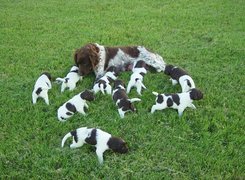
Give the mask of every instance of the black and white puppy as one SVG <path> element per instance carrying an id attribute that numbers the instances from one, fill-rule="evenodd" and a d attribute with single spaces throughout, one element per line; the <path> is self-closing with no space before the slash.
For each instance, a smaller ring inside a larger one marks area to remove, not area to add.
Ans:
<path id="1" fill-rule="evenodd" d="M 114 137 L 110 134 L 99 129 L 93 128 L 82 127 L 70 132 L 66 134 L 62 140 L 61 147 L 64 147 L 65 142 L 69 137 L 73 137 L 73 141 L 71 145 L 70 144 L 70 148 L 76 148 L 81 147 L 85 143 L 92 145 L 96 147 L 96 153 L 100 164 L 104 163 L 103 162 L 103 154 L 106 150 L 110 149 L 114 151 L 115 152 L 122 153 L 126 153 L 128 152 L 128 148 L 126 143 L 123 139 L 116 137 Z"/>
<path id="2" fill-rule="evenodd" d="M 87 105 L 86 101 L 93 101 L 95 98 L 94 94 L 90 90 L 86 90 L 76 95 L 68 101 L 65 103 L 60 107 L 59 108 L 57 112 L 58 116 L 58 119 L 63 122 L 74 115 L 74 113 L 78 112 L 84 115 L 86 114 L 84 111 L 84 107 L 88 108 L 88 103 Z"/>
<path id="3" fill-rule="evenodd" d="M 52 88 L 51 81 L 51 75 L 49 73 L 45 72 L 41 74 L 41 75 L 37 80 L 34 86 L 34 89 L 32 93 L 32 100 L 33 104 L 36 104 L 38 98 L 40 97 L 44 99 L 47 105 L 49 105 L 48 90 Z"/>
<path id="4" fill-rule="evenodd" d="M 188 74 L 187 72 L 182 69 L 172 65 L 166 65 L 166 67 L 164 71 L 165 74 L 170 76 L 171 78 L 172 84 L 175 85 L 178 83 L 181 85 L 182 91 L 182 92 L 186 92 L 190 90 L 191 89 L 195 88 L 195 84 L 193 80 Z"/>
<path id="5" fill-rule="evenodd" d="M 174 94 L 159 94 L 155 92 L 152 93 L 155 95 L 156 95 L 156 104 L 152 106 L 151 111 L 151 113 L 154 113 L 156 109 L 157 110 L 162 110 L 167 108 L 171 108 L 179 110 L 178 111 L 179 116 L 182 116 L 184 110 L 188 107 L 195 109 L 196 109 L 195 105 L 191 103 L 194 101 L 192 100 L 199 100 L 203 98 L 203 93 L 199 90 L 194 88 L 187 92 L 180 93 Z"/>
<path id="6" fill-rule="evenodd" d="M 127 93 L 129 93 L 131 89 L 131 88 L 136 87 L 136 90 L 139 95 L 141 95 L 141 92 L 142 88 L 146 89 L 145 85 L 143 83 L 143 78 L 144 76 L 147 72 L 147 66 L 145 62 L 141 60 L 134 63 L 133 70 L 132 68 L 133 73 L 130 78 L 130 80 L 127 87 Z"/>
<path id="7" fill-rule="evenodd" d="M 114 84 L 114 89 L 112 95 L 113 99 L 116 104 L 117 105 L 119 114 L 121 118 L 124 118 L 125 113 L 129 111 L 134 112 L 136 111 L 136 109 L 132 103 L 136 101 L 141 101 L 141 99 L 137 98 L 135 98 L 129 99 L 126 93 L 125 86 L 125 84 L 120 80 L 116 80 Z"/>
<path id="8" fill-rule="evenodd" d="M 96 81 L 93 87 L 93 90 L 95 94 L 100 91 L 104 94 L 105 94 L 105 90 L 107 94 L 111 94 L 112 92 L 112 88 L 110 84 L 112 81 L 116 80 L 119 72 L 119 69 L 114 66 L 110 66 L 112 67 L 109 67 L 104 75 L 105 76 L 103 76 Z"/>
<path id="9" fill-rule="evenodd" d="M 69 72 L 66 76 L 67 77 L 61 78 L 60 77 L 56 78 L 57 83 L 58 82 L 61 82 L 62 83 L 61 88 L 61 92 L 65 92 L 63 91 L 67 88 L 69 88 L 70 91 L 74 90 L 76 86 L 76 83 L 80 80 L 82 80 L 82 75 L 81 77 L 78 73 L 79 68 L 76 66 L 72 66 L 72 67 Z"/>

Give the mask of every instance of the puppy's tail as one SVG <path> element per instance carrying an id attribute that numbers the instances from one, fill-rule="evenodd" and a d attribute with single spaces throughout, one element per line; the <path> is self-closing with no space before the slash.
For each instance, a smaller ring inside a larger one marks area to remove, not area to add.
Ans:
<path id="1" fill-rule="evenodd" d="M 130 99 L 131 104 L 132 102 L 141 101 L 141 99 L 137 98 L 134 98 Z"/>
<path id="2" fill-rule="evenodd" d="M 146 89 L 145 85 L 143 83 L 139 78 L 138 80 L 137 78 L 136 83 L 140 85 L 138 86 L 144 87 L 142 88 Z"/>
<path id="3" fill-rule="evenodd" d="M 61 147 L 64 147 L 64 145 L 66 141 L 69 137 L 73 137 L 72 136 L 71 132 L 68 133 L 64 136 L 62 140 Z"/>
<path id="4" fill-rule="evenodd" d="M 104 90 L 104 86 L 105 85 L 101 84 L 99 86 L 102 93 L 103 94 L 105 94 Z"/>
<path id="5" fill-rule="evenodd" d="M 156 92 L 151 92 L 156 96 L 158 96 L 158 93 Z"/>
<path id="6" fill-rule="evenodd" d="M 56 82 L 60 83 L 65 82 L 65 79 L 63 78 L 58 77 L 57 79 L 56 77 Z"/>

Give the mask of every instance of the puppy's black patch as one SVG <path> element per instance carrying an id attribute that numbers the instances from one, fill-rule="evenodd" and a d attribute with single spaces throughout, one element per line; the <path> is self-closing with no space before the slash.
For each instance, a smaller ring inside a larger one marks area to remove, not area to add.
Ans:
<path id="1" fill-rule="evenodd" d="M 65 78 L 65 83 L 67 83 L 69 79 L 70 78 Z"/>
<path id="2" fill-rule="evenodd" d="M 157 97 L 157 103 L 161 104 L 164 100 L 162 95 L 159 94 Z"/>
<path id="3" fill-rule="evenodd" d="M 168 98 L 167 101 L 167 106 L 170 107 L 173 105 L 173 100 L 170 98 Z"/>
<path id="4" fill-rule="evenodd" d="M 66 112 L 66 115 L 70 116 L 73 115 L 71 112 Z"/>
<path id="5" fill-rule="evenodd" d="M 98 82 L 99 84 L 99 88 L 102 84 L 105 90 L 106 86 L 107 88 L 106 82 L 103 80 L 99 80 Z"/>
<path id="6" fill-rule="evenodd" d="M 66 105 L 67 110 L 72 112 L 75 113 L 76 111 L 76 107 L 72 104 L 68 102 Z"/>
<path id="7" fill-rule="evenodd" d="M 203 98 L 203 93 L 199 90 L 194 88 L 194 90 L 193 88 L 190 92 L 190 98 L 193 100 L 199 100 Z"/>
<path id="8" fill-rule="evenodd" d="M 139 68 L 146 67 L 146 63 L 142 60 L 139 60 L 135 65 L 134 69 L 135 68 Z"/>
<path id="9" fill-rule="evenodd" d="M 140 75 L 145 76 L 145 73 L 143 72 L 141 72 Z"/>
<path id="10" fill-rule="evenodd" d="M 42 89 L 40 86 L 36 91 L 36 94 L 39 95 L 41 93 Z"/>
<path id="11" fill-rule="evenodd" d="M 78 69 L 76 70 L 69 71 L 71 72 L 78 73 Z"/>
<path id="12" fill-rule="evenodd" d="M 85 142 L 91 145 L 96 145 L 97 143 L 96 137 L 97 135 L 97 129 L 93 129 L 91 132 L 90 136 L 85 139 Z"/>
<path id="13" fill-rule="evenodd" d="M 178 95 L 177 94 L 173 94 L 172 96 L 173 102 L 177 104 L 178 106 L 180 103 L 180 99 Z"/>
<path id="14" fill-rule="evenodd" d="M 51 74 L 47 72 L 43 72 L 42 75 L 46 75 L 51 82 Z"/>
<path id="15" fill-rule="evenodd" d="M 190 88 L 191 86 L 191 84 L 189 80 L 187 80 L 187 84 Z"/>
<path id="16" fill-rule="evenodd" d="M 73 136 L 76 143 L 78 142 L 78 140 L 77 131 L 75 130 L 70 132 L 72 136 Z"/>

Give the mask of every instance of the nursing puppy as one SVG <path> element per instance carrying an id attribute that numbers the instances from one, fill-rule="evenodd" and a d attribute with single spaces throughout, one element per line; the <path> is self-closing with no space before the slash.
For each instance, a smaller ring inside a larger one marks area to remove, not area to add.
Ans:
<path id="1" fill-rule="evenodd" d="M 139 61 L 137 61 L 134 65 L 133 70 L 132 68 L 133 73 L 130 78 L 130 80 L 127 87 L 127 93 L 129 93 L 131 89 L 131 88 L 136 87 L 136 90 L 139 95 L 141 95 L 141 92 L 142 88 L 146 89 L 145 85 L 143 83 L 143 78 L 144 76 L 147 72 L 147 66 L 145 62 L 141 60 Z"/>
<path id="2" fill-rule="evenodd" d="M 67 88 L 69 88 L 70 91 L 74 90 L 76 86 L 76 83 L 81 79 L 82 81 L 82 75 L 81 77 L 78 73 L 79 68 L 76 66 L 72 66 L 72 67 L 69 72 L 66 76 L 67 77 L 61 78 L 60 77 L 56 78 L 57 83 L 58 82 L 61 82 L 62 83 L 61 88 L 61 92 L 65 92 L 63 91 Z"/>
<path id="3" fill-rule="evenodd" d="M 151 113 L 154 113 L 156 109 L 157 110 L 162 110 L 166 108 L 170 108 L 177 109 L 180 117 L 182 116 L 184 110 L 188 107 L 195 109 L 196 109 L 195 105 L 191 103 L 194 101 L 192 100 L 199 100 L 203 98 L 203 95 L 201 91 L 194 88 L 187 92 L 180 93 L 168 95 L 169 94 L 159 94 L 155 92 L 152 93 L 155 95 L 156 95 L 156 104 L 152 106 L 151 111 Z"/>
<path id="4" fill-rule="evenodd" d="M 59 108 L 57 112 L 58 116 L 58 119 L 63 122 L 67 120 L 67 119 L 71 117 L 77 112 L 78 112 L 84 115 L 86 114 L 84 111 L 84 107 L 88 108 L 86 101 L 93 101 L 95 98 L 94 93 L 88 90 L 86 90 L 76 95 L 71 99 L 65 103 Z"/>
<path id="5" fill-rule="evenodd" d="M 32 100 L 33 104 L 36 104 L 38 98 L 40 97 L 44 99 L 47 105 L 49 105 L 48 90 L 52 88 L 51 81 L 51 75 L 49 73 L 45 72 L 41 74 L 41 75 L 37 80 L 34 86 L 34 89 L 32 93 Z"/>
<path id="6" fill-rule="evenodd" d="M 132 103 L 136 101 L 141 101 L 141 99 L 137 98 L 135 98 L 129 99 L 127 95 L 125 90 L 125 86 L 123 82 L 120 80 L 116 80 L 114 86 L 113 94 L 112 95 L 113 99 L 116 104 L 117 105 L 119 114 L 121 118 L 124 118 L 125 113 L 129 111 L 134 112 L 136 111 L 136 109 Z"/>
<path id="7" fill-rule="evenodd" d="M 120 138 L 116 137 L 114 137 L 110 134 L 99 129 L 83 127 L 70 132 L 66 134 L 62 140 L 61 147 L 64 147 L 65 142 L 69 137 L 73 137 L 73 141 L 71 145 L 70 144 L 70 148 L 76 148 L 81 147 L 85 143 L 92 145 L 96 147 L 96 153 L 100 164 L 104 163 L 103 162 L 103 154 L 106 150 L 110 149 L 114 151 L 115 152 L 122 153 L 126 153 L 128 152 L 128 148 L 126 142 Z"/>
<path id="8" fill-rule="evenodd" d="M 181 85 L 182 91 L 182 92 L 186 92 L 190 90 L 191 89 L 195 88 L 195 84 L 192 78 L 189 76 L 187 72 L 180 68 L 176 67 L 172 65 L 166 65 L 166 67 L 164 71 L 165 74 L 170 76 L 171 78 L 172 84 L 175 85 L 178 83 Z"/>
<path id="9" fill-rule="evenodd" d="M 107 94 L 111 94 L 112 88 L 110 84 L 112 81 L 116 80 L 119 72 L 117 68 L 114 66 L 110 66 L 112 67 L 109 67 L 104 76 L 103 76 L 96 81 L 93 87 L 93 90 L 95 94 L 100 91 L 104 94 L 105 94 L 105 90 Z"/>

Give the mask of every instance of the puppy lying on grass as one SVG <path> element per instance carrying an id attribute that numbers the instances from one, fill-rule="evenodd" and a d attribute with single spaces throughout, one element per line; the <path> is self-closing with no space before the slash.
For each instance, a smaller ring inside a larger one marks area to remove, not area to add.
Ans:
<path id="1" fill-rule="evenodd" d="M 134 112 L 136 111 L 136 109 L 132 103 L 136 101 L 141 101 L 141 99 L 137 98 L 135 98 L 129 99 L 127 95 L 125 90 L 125 86 L 123 82 L 120 80 L 116 80 L 114 84 L 114 89 L 112 95 L 113 99 L 116 104 L 118 108 L 118 111 L 121 118 L 124 118 L 125 113 L 129 111 Z"/>
<path id="2" fill-rule="evenodd" d="M 134 65 L 133 70 L 132 68 L 133 73 L 130 78 L 130 80 L 127 87 L 127 93 L 129 93 L 131 89 L 131 88 L 136 87 L 136 90 L 139 95 L 141 95 L 141 92 L 142 88 L 146 89 L 145 85 L 143 83 L 143 78 L 144 76 L 147 72 L 147 66 L 145 62 L 141 60 L 139 61 L 137 61 Z"/>
<path id="3" fill-rule="evenodd" d="M 195 105 L 191 103 L 194 101 L 192 100 L 199 100 L 203 98 L 203 94 L 201 91 L 194 88 L 187 92 L 174 94 L 159 94 L 155 92 L 152 93 L 156 96 L 156 104 L 152 106 L 151 111 L 151 113 L 154 113 L 156 109 L 157 110 L 162 110 L 168 108 L 170 108 L 177 109 L 180 117 L 182 116 L 184 110 L 188 107 L 195 109 L 196 109 Z"/>
<path id="4" fill-rule="evenodd" d="M 171 77 L 172 85 L 176 85 L 178 82 L 181 86 L 182 90 L 182 92 L 186 92 L 190 90 L 191 89 L 195 88 L 195 84 L 193 80 L 188 74 L 187 72 L 180 68 L 176 67 L 172 65 L 166 65 L 164 72 L 165 74 L 170 76 Z"/>
<path id="5" fill-rule="evenodd" d="M 95 83 L 93 87 L 93 90 L 95 94 L 100 91 L 103 93 L 101 94 L 105 94 L 106 91 L 107 94 L 111 94 L 112 92 L 112 88 L 110 84 L 113 81 L 117 79 L 118 73 L 119 72 L 115 66 L 112 66 L 106 71 L 105 75 L 98 79 Z"/>
<path id="6" fill-rule="evenodd" d="M 106 150 L 110 149 L 114 151 L 115 152 L 122 153 L 126 153 L 128 152 L 128 148 L 126 142 L 120 138 L 116 137 L 114 137 L 110 134 L 99 129 L 93 128 L 82 127 L 70 132 L 66 134 L 62 140 L 61 147 L 64 147 L 64 145 L 66 141 L 69 137 L 73 137 L 73 141 L 71 145 L 70 144 L 70 148 L 76 148 L 81 147 L 85 143 L 92 145 L 96 147 L 96 153 L 100 164 L 104 163 L 103 162 L 103 154 Z"/>
<path id="7" fill-rule="evenodd" d="M 51 81 L 51 75 L 49 73 L 45 72 L 43 73 L 42 73 L 40 77 L 37 80 L 34 86 L 34 89 L 32 93 L 32 100 L 33 104 L 36 104 L 37 100 L 39 97 L 44 99 L 46 104 L 49 105 L 48 90 L 52 88 Z"/>
<path id="8" fill-rule="evenodd" d="M 76 83 L 80 80 L 82 80 L 82 75 L 81 77 L 78 73 L 79 68 L 76 66 L 72 66 L 72 67 L 69 72 L 66 76 L 67 77 L 62 78 L 58 77 L 57 79 L 56 77 L 56 81 L 62 83 L 61 88 L 61 92 L 65 92 L 63 91 L 67 88 L 69 88 L 70 91 L 74 90 L 76 86 Z"/>
<path id="9" fill-rule="evenodd" d="M 88 108 L 86 101 L 93 101 L 95 98 L 94 93 L 88 90 L 86 90 L 76 95 L 71 99 L 65 103 L 59 108 L 57 112 L 59 120 L 64 122 L 65 121 L 69 118 L 73 116 L 76 112 L 78 112 L 84 115 L 85 115 L 84 108 L 84 107 Z"/>

